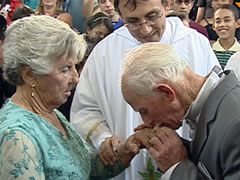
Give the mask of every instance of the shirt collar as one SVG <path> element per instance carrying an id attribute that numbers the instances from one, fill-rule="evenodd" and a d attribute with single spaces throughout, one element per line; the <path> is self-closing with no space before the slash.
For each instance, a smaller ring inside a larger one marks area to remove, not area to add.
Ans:
<path id="1" fill-rule="evenodd" d="M 190 125 L 190 128 L 193 124 L 195 127 L 198 121 L 198 117 L 201 111 L 203 106 L 207 99 L 210 93 L 212 92 L 219 82 L 220 78 L 218 75 L 220 71 L 216 65 L 212 70 L 207 79 L 200 90 L 196 98 L 192 103 L 188 109 L 184 117 L 189 125 Z"/>

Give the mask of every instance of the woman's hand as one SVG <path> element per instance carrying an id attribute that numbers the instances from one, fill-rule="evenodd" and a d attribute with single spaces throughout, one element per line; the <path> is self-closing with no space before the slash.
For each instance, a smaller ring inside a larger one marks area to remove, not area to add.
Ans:
<path id="1" fill-rule="evenodd" d="M 104 165 L 112 165 L 114 164 L 116 160 L 116 156 L 117 156 L 115 152 L 120 141 L 119 140 L 118 136 L 114 135 L 111 137 L 106 138 L 104 142 L 102 142 L 102 143 L 99 150 L 99 156 Z"/>
<path id="2" fill-rule="evenodd" d="M 127 140 L 119 144 L 118 145 L 116 149 L 115 153 L 119 158 L 122 164 L 126 167 L 128 167 L 131 161 L 135 155 L 139 153 L 141 145 L 141 143 L 137 140 L 135 135 L 131 135 Z"/>
<path id="3" fill-rule="evenodd" d="M 147 149 L 151 147 L 150 139 L 155 135 L 155 134 L 153 129 L 146 128 L 141 130 L 136 131 L 136 133 L 130 136 L 127 140 L 123 142 L 118 145 L 116 153 L 120 159 L 121 162 L 126 166 L 128 166 L 133 157 L 141 151 L 139 150 L 146 147 Z"/>

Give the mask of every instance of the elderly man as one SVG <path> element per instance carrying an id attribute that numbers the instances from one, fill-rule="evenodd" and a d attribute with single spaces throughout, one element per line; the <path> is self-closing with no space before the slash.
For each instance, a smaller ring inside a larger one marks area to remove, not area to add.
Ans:
<path id="1" fill-rule="evenodd" d="M 143 122 L 138 113 L 134 112 L 130 106 L 124 101 L 119 84 L 122 67 L 123 59 L 126 52 L 142 43 L 151 42 L 163 42 L 173 45 L 182 58 L 184 58 L 192 70 L 196 73 L 203 76 L 209 73 L 214 66 L 219 64 L 210 46 L 208 39 L 190 28 L 184 26 L 179 18 L 165 18 L 165 14 L 169 7 L 168 1 L 162 0 L 136 0 L 131 1 L 125 0 L 114 0 L 115 6 L 119 12 L 125 24 L 125 25 L 117 30 L 100 42 L 99 42 L 90 55 L 84 68 L 81 74 L 79 83 L 76 90 L 71 108 L 71 114 L 70 118 L 71 122 L 79 133 L 102 154 L 102 159 L 112 159 L 114 155 L 113 149 L 120 141 L 124 140 L 133 133 L 133 129 Z M 138 171 L 144 172 L 148 171 L 146 165 L 149 157 L 145 152 L 141 152 L 141 155 L 135 157 L 129 168 L 115 179 L 122 180 L 137 180 L 142 179 Z M 182 132 L 188 132 L 188 129 Z"/>
<path id="2" fill-rule="evenodd" d="M 205 77 L 200 76 L 193 72 L 181 57 L 177 53 L 172 46 L 161 43 L 149 43 L 137 47 L 130 52 L 126 57 L 123 69 L 121 81 L 122 92 L 125 99 L 132 107 L 135 111 L 140 113 L 146 127 L 155 127 L 156 136 L 150 139 L 150 145 L 146 146 L 162 172 L 172 180 L 217 179 L 239 179 L 240 175 L 240 163 L 239 159 L 240 153 L 240 135 L 239 131 L 240 125 L 240 84 L 234 73 L 230 71 L 220 72 L 220 68 L 214 67 L 211 73 Z M 189 147 L 189 154 L 181 140 L 177 135 L 174 130 L 180 127 L 184 118 L 186 118 L 191 127 L 193 140 Z"/>

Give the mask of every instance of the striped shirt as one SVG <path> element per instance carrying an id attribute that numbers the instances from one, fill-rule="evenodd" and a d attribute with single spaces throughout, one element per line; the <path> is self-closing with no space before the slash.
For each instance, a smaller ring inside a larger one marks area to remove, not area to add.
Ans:
<path id="1" fill-rule="evenodd" d="M 225 65 L 226 67 L 227 62 L 229 59 L 235 52 L 240 51 L 240 46 L 239 42 L 235 39 L 235 42 L 232 47 L 227 50 L 224 49 L 221 45 L 219 41 L 219 39 L 214 43 L 213 43 L 212 47 L 222 68 L 224 69 Z"/>

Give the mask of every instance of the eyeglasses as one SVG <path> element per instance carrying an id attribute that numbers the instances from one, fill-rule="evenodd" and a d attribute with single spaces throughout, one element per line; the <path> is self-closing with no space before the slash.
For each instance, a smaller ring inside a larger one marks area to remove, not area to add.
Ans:
<path id="1" fill-rule="evenodd" d="M 149 16 L 145 17 L 143 22 L 137 22 L 129 23 L 125 24 L 126 27 L 131 30 L 137 30 L 141 29 L 142 25 L 145 24 L 149 26 L 151 26 L 157 23 L 158 23 L 158 22 L 161 18 L 163 16 L 163 12 L 159 15 Z"/>

